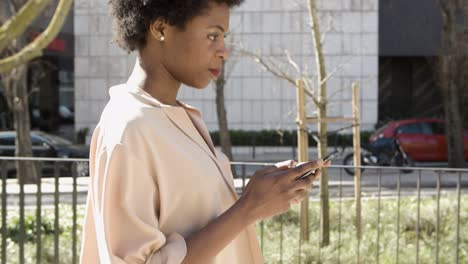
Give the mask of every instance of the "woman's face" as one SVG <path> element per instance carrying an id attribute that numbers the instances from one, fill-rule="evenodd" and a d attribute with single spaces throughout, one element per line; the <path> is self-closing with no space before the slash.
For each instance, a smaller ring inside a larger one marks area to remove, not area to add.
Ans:
<path id="1" fill-rule="evenodd" d="M 223 63 L 228 57 L 228 52 L 225 46 L 224 38 L 229 27 L 229 7 L 225 4 L 221 4 L 211 3 L 209 9 L 201 15 L 189 21 L 183 31 L 173 26 L 166 25 L 164 31 L 164 41 L 160 41 L 160 52 L 158 52 L 162 65 L 172 78 L 187 85 L 197 88 L 203 88 L 207 86 L 211 80 L 217 78 L 221 71 Z"/>

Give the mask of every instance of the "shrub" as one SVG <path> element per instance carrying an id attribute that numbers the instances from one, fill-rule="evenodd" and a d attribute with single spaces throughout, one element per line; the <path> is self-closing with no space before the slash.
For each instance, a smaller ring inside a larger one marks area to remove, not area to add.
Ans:
<path id="1" fill-rule="evenodd" d="M 292 146 L 296 145 L 297 139 L 297 131 L 289 131 L 263 130 L 258 131 L 236 130 L 229 130 L 232 146 Z M 353 137 L 351 134 L 347 135 L 328 134 L 328 146 L 352 146 L 353 142 Z M 370 136 L 373 132 L 369 131 L 361 132 L 361 142 L 368 142 Z M 219 131 L 210 132 L 211 137 L 215 145 L 219 145 Z M 315 140 L 311 134 L 309 134 L 309 146 L 313 147 L 317 145 Z"/>

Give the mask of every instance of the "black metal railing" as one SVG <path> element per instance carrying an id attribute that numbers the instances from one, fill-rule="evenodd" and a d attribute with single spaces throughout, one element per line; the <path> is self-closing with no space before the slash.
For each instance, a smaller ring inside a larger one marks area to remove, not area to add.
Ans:
<path id="1" fill-rule="evenodd" d="M 298 250 L 294 257 L 284 251 L 290 245 L 292 240 L 285 237 L 285 226 L 291 222 L 291 218 L 281 216 L 258 223 L 259 237 L 267 263 L 463 263 L 468 262 L 468 201 L 468 169 L 432 168 L 414 168 L 402 170 L 398 167 L 361 167 L 366 170 L 361 177 L 362 215 L 363 238 L 360 240 L 355 237 L 355 211 L 354 204 L 355 190 L 354 177 L 347 175 L 344 170 L 347 166 L 332 166 L 329 170 L 329 183 L 330 205 L 332 216 L 330 222 L 332 240 L 328 246 L 321 247 L 319 227 L 320 217 L 310 217 L 311 235 L 310 241 L 300 241 L 298 206 L 292 209 L 295 232 L 295 243 L 289 251 Z M 248 180 L 248 175 L 252 175 L 260 164 L 250 163 L 233 162 L 233 169 L 242 172 L 239 179 L 235 179 L 240 194 Z M 311 191 L 309 210 L 320 215 L 319 204 L 320 191 L 317 187 Z M 270 231 L 264 227 L 270 225 L 278 224 L 276 235 L 268 238 L 264 235 Z M 346 243 L 353 243 L 356 248 L 350 248 Z M 272 164 L 261 164 L 263 166 Z"/>
<path id="2" fill-rule="evenodd" d="M 310 226 L 310 241 L 301 241 L 299 233 L 299 206 L 294 206 L 288 213 L 257 223 L 258 237 L 267 263 L 454 263 L 468 263 L 468 170 L 441 168 L 411 168 L 412 172 L 404 173 L 399 168 L 387 167 L 365 167 L 361 180 L 363 238 L 359 240 L 355 236 L 354 178 L 346 174 L 343 166 L 333 166 L 329 168 L 330 228 L 331 239 L 328 246 L 321 246 L 320 228 L 319 188 L 314 188 L 310 194 L 309 212 Z M 83 171 L 87 171 L 87 159 L 54 159 L 40 158 L 20 159 L 34 161 L 40 169 L 41 180 L 34 184 L 20 184 L 12 175 L 11 166 L 18 158 L 0 158 L 1 194 L 1 263 L 77 263 L 81 238 L 81 231 L 89 177 L 82 177 Z M 241 195 L 254 171 L 271 163 L 232 162 L 232 167 L 237 176 L 234 180 L 237 191 Z"/>
<path id="3" fill-rule="evenodd" d="M 84 199 L 78 200 L 78 195 L 85 196 L 85 191 L 78 192 L 78 176 L 88 164 L 88 159 L 20 158 L 0 157 L 0 172 L 2 185 L 1 200 L 1 263 L 78 263 L 78 248 L 79 244 L 78 229 L 78 213 L 82 208 L 78 209 L 78 205 L 83 203 Z M 32 161 L 36 166 L 40 180 L 33 184 L 26 184 L 18 182 L 15 177 L 15 169 L 14 164 L 17 160 Z M 70 232 L 66 232 L 61 224 L 62 220 L 71 221 Z M 71 241 L 70 247 L 63 247 L 61 243 L 61 237 Z M 72 208 L 61 214 L 62 204 L 67 204 Z M 71 256 L 64 259 L 60 259 L 62 251 Z M 53 245 L 44 245 L 45 242 Z M 43 241 L 46 236 L 47 240 Z M 67 187 L 65 191 L 63 187 Z"/>

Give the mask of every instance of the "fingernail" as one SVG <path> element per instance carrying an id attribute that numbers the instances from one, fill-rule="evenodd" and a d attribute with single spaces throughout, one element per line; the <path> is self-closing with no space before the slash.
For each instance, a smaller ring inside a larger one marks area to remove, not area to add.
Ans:
<path id="1" fill-rule="evenodd" d="M 297 162 L 293 160 L 294 161 L 291 161 L 289 166 L 290 168 L 294 168 L 296 166 Z"/>

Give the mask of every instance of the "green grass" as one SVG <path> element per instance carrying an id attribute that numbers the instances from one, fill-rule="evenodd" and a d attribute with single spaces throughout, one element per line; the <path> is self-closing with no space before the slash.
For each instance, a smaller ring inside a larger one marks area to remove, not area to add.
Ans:
<path id="1" fill-rule="evenodd" d="M 331 242 L 328 247 L 319 248 L 319 204 L 311 201 L 309 214 L 310 224 L 310 242 L 301 242 L 301 263 L 356 263 L 358 254 L 358 243 L 355 233 L 355 209 L 353 201 L 331 201 L 330 206 L 330 214 Z M 379 250 L 379 263 L 396 263 L 397 227 L 397 199 L 391 199 L 381 200 L 380 225 L 378 225 L 378 205 L 377 200 L 363 200 L 362 209 L 363 237 L 360 243 L 359 251 L 360 263 L 377 263 L 377 230 L 380 229 Z M 266 263 L 294 263 L 298 263 L 299 249 L 299 215 L 298 206 L 294 206 L 289 212 L 258 224 L 257 229 L 259 238 L 263 243 L 263 247 Z M 401 198 L 400 210 L 399 263 L 416 263 L 416 252 L 417 198 Z M 436 251 L 436 228 L 437 204 L 435 198 L 422 198 L 420 209 L 419 263 L 435 263 Z M 454 263 L 455 258 L 456 202 L 456 196 L 445 196 L 440 202 L 439 263 Z M 61 205 L 60 210 L 60 234 L 59 249 L 60 263 L 71 263 L 72 255 L 72 213 L 71 206 Z M 43 209 L 42 214 L 42 246 L 41 253 L 42 263 L 53 263 L 54 257 L 54 209 Z M 19 263 L 18 235 L 19 231 L 19 216 L 17 212 L 9 211 L 7 221 L 7 255 L 8 263 Z M 26 228 L 25 263 L 35 263 L 36 257 L 36 237 L 35 210 L 26 210 L 25 224 Z M 459 263 L 468 263 L 468 196 L 463 196 L 461 201 L 460 218 L 460 242 Z M 78 206 L 77 245 L 77 257 L 79 254 L 84 206 Z M 341 220 L 339 216 L 341 204 Z"/>
<path id="2" fill-rule="evenodd" d="M 73 241 L 72 237 L 73 223 L 73 214 L 72 207 L 67 205 L 59 205 L 59 263 L 71 263 L 72 259 L 72 255 Z M 41 263 L 54 263 L 55 256 L 54 247 L 54 235 L 55 231 L 54 226 L 55 214 L 54 209 L 43 209 L 41 213 L 41 234 L 42 245 L 41 250 Z M 37 256 L 36 253 L 37 244 L 36 219 L 36 210 L 25 209 L 25 234 L 24 241 L 25 263 L 36 263 Z M 19 211 L 8 211 L 7 224 L 7 263 L 15 264 L 19 262 L 19 248 L 18 244 L 19 238 Z M 84 205 L 79 205 L 77 213 L 77 250 L 76 252 L 78 259 L 82 233 L 82 222 L 84 218 Z"/>
<path id="3" fill-rule="evenodd" d="M 336 201 L 330 203 L 330 216 L 331 242 L 328 247 L 319 248 L 319 204 L 311 201 L 309 214 L 310 224 L 310 241 L 301 243 L 301 263 L 357 263 L 358 253 L 358 242 L 356 238 L 355 217 L 355 207 L 353 201 L 342 201 L 341 206 L 341 221 L 339 216 L 340 202 Z M 380 211 L 380 224 L 378 224 L 378 200 L 367 200 L 362 202 L 362 215 L 363 237 L 359 246 L 359 263 L 377 263 L 377 248 L 380 263 L 396 263 L 397 241 L 397 200 L 393 199 L 381 200 Z M 299 210 L 296 206 L 287 213 L 266 221 L 263 225 L 263 252 L 267 263 L 294 263 L 298 263 L 299 249 Z M 417 231 L 417 198 L 402 198 L 400 205 L 399 263 L 416 263 Z M 419 253 L 419 263 L 436 263 L 436 246 L 437 204 L 435 198 L 422 198 L 420 208 Z M 456 229 L 456 200 L 454 196 L 440 199 L 439 263 L 455 263 L 456 247 L 455 241 Z M 468 196 L 464 196 L 461 201 L 460 220 L 460 242 L 459 263 L 468 263 Z M 258 224 L 257 233 L 261 237 L 262 227 Z M 377 245 L 377 230 L 380 230 L 379 244 Z M 283 244 L 282 257 L 281 256 L 281 239 Z"/>

